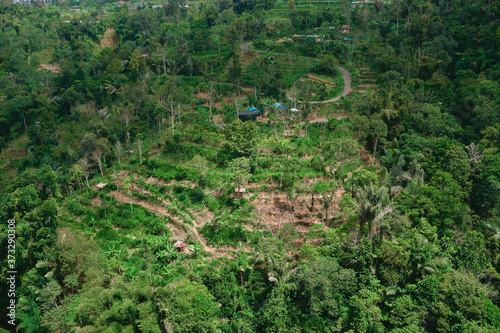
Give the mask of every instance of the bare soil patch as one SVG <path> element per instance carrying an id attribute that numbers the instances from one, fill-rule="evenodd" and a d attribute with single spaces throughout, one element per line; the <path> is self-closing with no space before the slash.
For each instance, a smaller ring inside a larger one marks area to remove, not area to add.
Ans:
<path id="1" fill-rule="evenodd" d="M 112 48 L 116 47 L 120 40 L 120 36 L 116 33 L 116 29 L 113 27 L 108 27 L 108 28 L 105 32 L 101 41 L 101 47 L 108 47 Z"/>
<path id="2" fill-rule="evenodd" d="M 307 75 L 306 78 L 312 81 L 313 81 L 326 84 L 332 86 L 334 86 L 334 83 L 331 82 L 317 77 L 311 75 Z"/>
<path id="3" fill-rule="evenodd" d="M 260 221 L 258 228 L 265 230 L 269 230 L 274 233 L 286 224 L 291 223 L 296 227 L 298 232 L 303 236 L 307 234 L 309 230 L 314 224 L 326 222 L 317 216 L 321 214 L 325 215 L 325 210 L 323 206 L 323 200 L 331 200 L 332 204 L 328 211 L 330 217 L 338 208 L 338 202 L 344 191 L 343 189 L 338 189 L 332 198 L 326 198 L 319 194 L 314 194 L 314 200 L 311 194 L 303 195 L 299 196 L 292 204 L 284 193 L 275 194 L 267 192 L 261 192 L 256 199 L 252 202 L 257 209 Z"/>
<path id="4" fill-rule="evenodd" d="M 293 42 L 293 39 L 288 37 L 284 37 L 275 41 L 277 42 L 275 43 L 281 43 L 287 41 Z"/>
<path id="5" fill-rule="evenodd" d="M 217 96 L 214 100 L 212 104 L 213 107 L 216 108 L 221 109 L 224 103 L 230 105 L 234 105 L 234 102 L 235 98 L 230 96 L 226 96 L 220 97 Z M 253 89 L 251 88 L 242 87 L 241 89 L 245 92 L 238 94 L 240 95 L 236 96 L 236 100 L 239 101 L 244 100 L 248 95 L 248 93 L 253 92 Z M 196 95 L 197 98 L 207 100 L 207 102 L 202 106 L 209 106 L 209 97 L 210 97 L 208 92 L 201 92 Z"/>
<path id="6" fill-rule="evenodd" d="M 5 148 L 2 154 L 2 158 L 9 158 L 14 159 L 21 160 L 27 157 L 28 155 L 28 149 L 26 148 Z"/>
<path id="7" fill-rule="evenodd" d="M 40 64 L 39 68 L 36 70 L 40 70 L 44 69 L 54 73 L 58 73 L 60 71 L 60 67 L 56 64 Z"/>
<path id="8" fill-rule="evenodd" d="M 364 148 L 362 148 L 359 153 L 360 155 L 360 157 L 363 162 L 364 166 L 372 166 L 376 165 L 376 161 L 370 153 Z"/>

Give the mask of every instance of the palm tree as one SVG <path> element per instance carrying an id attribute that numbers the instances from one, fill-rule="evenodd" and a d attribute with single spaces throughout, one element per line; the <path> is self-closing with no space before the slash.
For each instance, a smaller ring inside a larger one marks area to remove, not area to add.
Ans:
<path id="1" fill-rule="evenodd" d="M 273 239 L 271 239 L 260 244 L 260 246 L 256 248 L 256 251 L 250 259 L 250 263 L 254 265 L 260 264 L 264 264 L 266 268 L 269 281 L 270 281 L 278 285 L 281 285 L 289 281 L 289 280 L 296 272 L 298 268 L 292 268 L 287 256 L 283 251 L 283 244 Z"/>
<path id="2" fill-rule="evenodd" d="M 380 226 L 381 222 L 386 215 L 392 213 L 395 207 L 390 202 L 388 188 L 384 186 L 376 187 L 370 183 L 370 184 L 358 189 L 357 194 L 356 192 L 357 201 L 356 205 L 358 214 L 360 219 L 360 229 L 364 228 L 365 224 L 368 224 L 368 234 L 371 239 L 373 233 L 379 233 Z"/>
<path id="3" fill-rule="evenodd" d="M 379 14 L 381 10 L 384 3 L 384 1 L 382 0 L 373 0 L 373 3 L 375 7 L 375 9 L 377 13 L 378 14 Z"/>
<path id="4" fill-rule="evenodd" d="M 122 265 L 122 260 L 126 258 L 127 256 L 127 251 L 116 247 L 116 243 L 112 246 L 108 246 L 108 251 L 105 251 L 105 255 L 106 254 L 110 257 L 115 257 L 118 263 L 118 270 L 119 274 L 123 274 Z"/>
<path id="5" fill-rule="evenodd" d="M 168 36 L 166 32 L 167 31 L 162 31 L 157 37 L 158 43 L 159 43 L 162 50 L 162 57 L 164 74 L 166 75 L 166 59 L 165 46 L 168 40 Z"/>
<path id="6" fill-rule="evenodd" d="M 322 203 L 323 207 L 325 210 L 325 220 L 327 224 L 328 222 L 328 213 L 329 209 L 331 206 L 333 197 L 334 197 L 335 188 L 332 186 L 330 189 L 322 193 L 323 198 Z"/>
<path id="7" fill-rule="evenodd" d="M 425 237 L 418 233 L 412 240 L 412 247 L 410 260 L 412 264 L 413 274 L 417 280 L 427 274 L 433 274 L 452 265 L 446 257 L 438 256 L 439 251 L 439 247 L 432 243 Z"/>
<path id="8" fill-rule="evenodd" d="M 163 244 L 164 248 L 163 250 L 155 254 L 157 259 L 161 262 L 164 262 L 169 263 L 178 258 L 178 252 L 177 250 L 171 243 L 167 241 L 167 242 Z"/>
<path id="9" fill-rule="evenodd" d="M 387 167 L 389 171 L 382 172 L 379 178 L 383 184 L 387 186 L 389 191 L 389 197 L 392 202 L 395 196 L 404 190 L 410 191 L 423 183 L 424 172 L 418 163 L 414 162 L 411 163 L 407 171 L 405 171 L 406 161 L 403 155 L 399 149 L 393 150 L 386 150 L 386 154 L 383 158 L 383 162 Z"/>
<path id="10" fill-rule="evenodd" d="M 485 228 L 489 230 L 493 235 L 494 238 L 499 239 L 500 239 L 500 220 L 496 219 L 498 220 L 490 219 L 492 220 L 484 224 Z"/>
<path id="11" fill-rule="evenodd" d="M 492 127 L 493 126 L 487 127 L 484 131 L 480 132 L 483 134 L 483 138 L 481 142 L 486 148 L 484 152 L 493 154 L 499 151 L 500 147 L 500 123 L 497 123 L 496 126 Z"/>
<path id="12" fill-rule="evenodd" d="M 410 179 L 406 186 L 405 190 L 410 194 L 414 193 L 415 189 L 416 190 L 423 184 L 424 180 L 424 171 L 420 165 L 417 162 L 413 161 L 415 162 L 411 162 L 409 170 Z"/>
<path id="13" fill-rule="evenodd" d="M 477 165 L 481 162 L 484 157 L 484 156 L 478 146 L 477 146 L 472 142 L 471 144 L 465 147 L 466 151 L 468 152 L 469 158 L 469 164 L 470 164 L 473 171 L 472 172 L 473 174 Z"/>

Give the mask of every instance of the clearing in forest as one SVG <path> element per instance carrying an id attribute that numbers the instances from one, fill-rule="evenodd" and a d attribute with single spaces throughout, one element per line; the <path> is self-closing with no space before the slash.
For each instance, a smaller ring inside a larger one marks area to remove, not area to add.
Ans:
<path id="1" fill-rule="evenodd" d="M 120 38 L 116 31 L 117 30 L 113 27 L 108 27 L 104 34 L 102 39 L 101 42 L 101 47 L 108 47 L 113 48 L 117 46 L 120 40 Z"/>

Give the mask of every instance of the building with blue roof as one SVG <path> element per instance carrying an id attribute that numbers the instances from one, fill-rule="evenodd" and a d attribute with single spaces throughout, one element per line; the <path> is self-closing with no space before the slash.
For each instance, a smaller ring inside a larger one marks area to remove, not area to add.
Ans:
<path id="1" fill-rule="evenodd" d="M 256 108 L 252 106 L 253 107 L 251 107 L 245 111 L 242 111 L 238 112 L 238 117 L 243 121 L 251 120 L 256 118 L 260 113 L 260 111 Z"/>
<path id="2" fill-rule="evenodd" d="M 288 106 L 283 105 L 280 103 L 274 103 L 274 108 L 288 108 Z"/>

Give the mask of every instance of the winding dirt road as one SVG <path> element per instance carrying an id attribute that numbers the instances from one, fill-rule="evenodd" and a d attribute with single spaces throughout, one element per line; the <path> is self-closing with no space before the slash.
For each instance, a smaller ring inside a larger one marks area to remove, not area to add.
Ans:
<path id="1" fill-rule="evenodd" d="M 336 66 L 341 72 L 343 76 L 344 82 L 344 88 L 343 92 L 339 96 L 332 98 L 328 100 L 320 101 L 312 101 L 308 103 L 312 104 L 316 104 L 329 103 L 335 102 L 339 100 L 343 97 L 346 96 L 352 91 L 351 86 L 351 74 L 341 67 L 336 65 Z"/>
<path id="2" fill-rule="evenodd" d="M 336 65 L 337 68 L 339 69 L 343 76 L 344 82 L 344 89 L 342 93 L 338 96 L 327 100 L 321 101 L 314 101 L 308 102 L 311 104 L 315 104 L 330 103 L 335 102 L 346 96 L 352 91 L 351 86 L 351 77 L 350 73 L 345 70 L 345 69 L 341 67 Z M 249 50 L 250 46 L 253 44 L 251 41 L 240 46 L 241 50 Z M 292 100 L 293 100 L 289 93 L 287 93 L 287 97 Z M 254 52 L 258 52 L 260 53 L 264 51 L 261 51 L 253 50 Z M 302 101 L 297 101 L 300 102 Z"/>
<path id="3" fill-rule="evenodd" d="M 161 205 L 152 204 L 146 201 L 135 199 L 137 198 L 131 198 L 122 193 L 118 191 L 112 191 L 107 194 L 109 196 L 113 196 L 118 202 L 128 204 L 136 204 L 141 206 L 157 215 L 162 216 L 166 216 L 173 220 L 177 220 L 178 218 L 169 213 L 165 207 Z M 194 227 L 187 223 L 183 223 L 184 228 L 185 227 L 194 234 L 196 238 L 201 244 L 205 252 L 208 252 L 215 256 L 217 255 L 217 249 L 208 245 L 208 244 L 204 237 L 200 235 L 197 229 L 198 227 L 202 227 L 193 219 Z M 146 191 L 144 192 L 152 196 L 154 195 Z M 163 204 L 168 204 L 167 202 L 163 201 Z"/>

